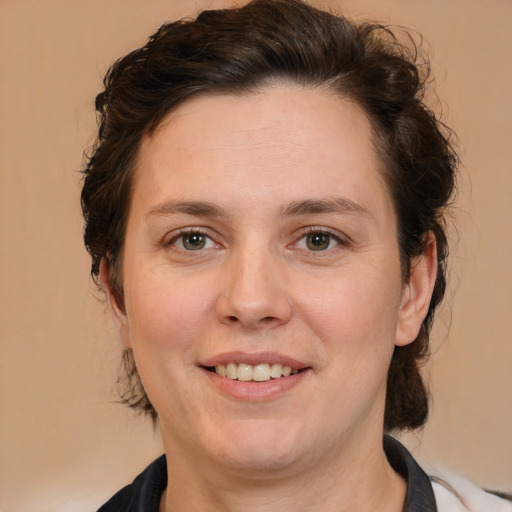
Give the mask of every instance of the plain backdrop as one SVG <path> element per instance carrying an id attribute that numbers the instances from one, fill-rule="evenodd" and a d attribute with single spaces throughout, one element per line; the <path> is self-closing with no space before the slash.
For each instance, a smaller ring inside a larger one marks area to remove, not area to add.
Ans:
<path id="1" fill-rule="evenodd" d="M 161 452 L 161 444 L 149 421 L 116 404 L 115 382 L 121 348 L 89 277 L 89 261 L 81 241 L 82 225 L 79 203 L 81 154 L 95 139 L 94 95 L 101 89 L 101 78 L 113 60 L 140 45 L 163 22 L 231 2 L 170 0 L 0 0 L 0 231 L 1 239 L 0 292 L 0 509 L 6 512 L 93 511 Z M 348 0 L 315 3 L 333 6 L 359 19 L 376 19 L 413 28 L 425 37 L 425 48 L 432 60 L 438 94 L 428 97 L 432 105 L 457 132 L 461 142 L 463 166 L 460 172 L 460 192 L 453 212 L 459 231 L 452 234 L 453 248 L 448 307 L 442 310 L 433 338 L 433 356 L 427 372 L 431 374 L 433 401 L 431 420 L 424 432 L 406 436 L 406 443 L 423 462 L 460 471 L 481 485 L 512 491 L 512 336 L 509 329 L 512 312 L 512 146 L 511 135 L 512 31 L 512 2 L 508 0 Z"/>

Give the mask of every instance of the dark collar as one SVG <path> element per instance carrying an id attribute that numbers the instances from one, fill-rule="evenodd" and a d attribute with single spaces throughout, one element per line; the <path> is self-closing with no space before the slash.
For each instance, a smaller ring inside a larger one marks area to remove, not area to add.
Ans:
<path id="1" fill-rule="evenodd" d="M 165 455 L 162 455 L 146 468 L 140 475 L 136 477 L 133 483 L 122 489 L 97 511 L 99 512 L 158 512 L 160 499 L 167 485 L 167 469 Z M 437 512 L 434 494 L 429 478 L 420 467 L 404 446 L 392 437 L 384 435 L 384 450 L 393 469 L 403 477 L 407 483 L 407 493 L 403 512 Z"/>
<path id="2" fill-rule="evenodd" d="M 140 474 L 135 479 L 132 483 L 122 489 L 112 497 L 109 501 L 99 508 L 97 512 L 158 512 L 161 497 L 167 485 L 167 468 L 165 454 L 154 461 Z"/>
<path id="3" fill-rule="evenodd" d="M 407 483 L 407 492 L 403 512 L 437 512 L 437 508 L 433 489 L 429 477 L 421 468 L 406 448 L 394 438 L 388 435 L 384 435 L 384 449 L 389 462 L 393 469 L 404 478 Z"/>

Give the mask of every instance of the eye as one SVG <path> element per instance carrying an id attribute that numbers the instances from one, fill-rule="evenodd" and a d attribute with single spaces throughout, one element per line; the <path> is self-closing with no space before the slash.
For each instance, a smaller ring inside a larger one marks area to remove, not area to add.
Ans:
<path id="1" fill-rule="evenodd" d="M 324 251 L 332 249 L 340 245 L 340 239 L 334 235 L 330 233 L 322 231 L 311 231 L 303 236 L 297 243 L 296 246 L 299 249 L 303 249 L 311 251 Z"/>
<path id="2" fill-rule="evenodd" d="M 171 240 L 170 245 L 174 245 L 176 248 L 187 251 L 198 251 L 203 249 L 207 249 L 216 247 L 216 243 L 207 235 L 199 231 L 189 231 L 179 235 Z"/>

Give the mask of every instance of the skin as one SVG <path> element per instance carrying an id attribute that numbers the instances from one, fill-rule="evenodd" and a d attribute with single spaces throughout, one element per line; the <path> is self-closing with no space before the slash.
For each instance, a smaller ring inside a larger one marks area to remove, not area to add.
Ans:
<path id="1" fill-rule="evenodd" d="M 402 283 L 395 212 L 373 145 L 369 120 L 355 104 L 322 90 L 281 84 L 244 96 L 204 96 L 191 99 L 171 113 L 152 136 L 143 140 L 138 157 L 126 233 L 123 266 L 125 309 L 120 308 L 109 289 L 107 263 L 102 263 L 101 276 L 120 339 L 132 350 L 146 391 L 158 412 L 171 482 L 162 500 L 161 510 L 245 510 L 401 511 L 406 483 L 390 468 L 382 448 L 386 377 L 394 346 L 413 342 L 426 314 L 435 278 L 435 243 L 414 263 L 410 282 Z M 205 369 L 214 361 L 268 362 L 291 357 L 304 370 L 296 376 L 259 384 L 230 381 Z M 323 240 L 320 250 L 311 242 Z"/>

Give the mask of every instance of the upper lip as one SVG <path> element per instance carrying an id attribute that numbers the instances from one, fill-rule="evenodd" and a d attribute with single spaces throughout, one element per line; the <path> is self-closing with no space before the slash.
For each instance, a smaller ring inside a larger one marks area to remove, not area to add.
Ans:
<path id="1" fill-rule="evenodd" d="M 239 351 L 231 351 L 229 352 L 221 353 L 206 359 L 201 362 L 201 366 L 208 367 L 214 367 L 222 364 L 235 363 L 249 364 L 254 366 L 260 364 L 280 364 L 284 366 L 288 366 L 300 370 L 310 366 L 306 363 L 285 355 L 274 352 L 266 352 L 250 353 Z"/>

